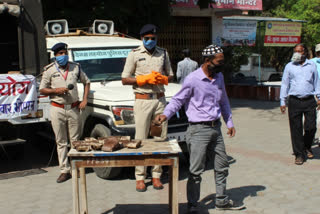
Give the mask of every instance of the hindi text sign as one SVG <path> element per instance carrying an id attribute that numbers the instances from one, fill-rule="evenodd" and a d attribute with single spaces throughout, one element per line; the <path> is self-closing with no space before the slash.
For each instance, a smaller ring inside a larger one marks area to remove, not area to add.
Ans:
<path id="1" fill-rule="evenodd" d="M 264 46 L 272 46 L 287 47 L 291 47 L 301 42 L 301 30 L 302 24 L 297 22 L 285 22 L 273 21 L 269 21 L 267 22 L 266 23 L 266 29 L 264 41 Z"/>
<path id="2" fill-rule="evenodd" d="M 24 116 L 30 113 L 37 111 L 37 100 L 36 81 L 35 77 L 31 75 L 23 75 L 17 74 L 19 75 L 0 74 L 0 119 L 11 119 L 17 117 Z"/>

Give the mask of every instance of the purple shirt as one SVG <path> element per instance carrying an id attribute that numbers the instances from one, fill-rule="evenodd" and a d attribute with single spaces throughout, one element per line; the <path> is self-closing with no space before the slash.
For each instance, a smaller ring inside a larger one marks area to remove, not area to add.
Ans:
<path id="1" fill-rule="evenodd" d="M 222 73 L 218 73 L 212 81 L 206 76 L 201 67 L 188 75 L 185 79 L 181 89 L 171 100 L 169 104 L 166 107 L 163 114 L 167 117 L 168 120 L 184 105 L 189 122 L 200 122 L 211 121 L 216 120 L 220 118 L 222 114 L 224 120 L 228 128 L 233 127 L 232 115 L 227 95 L 225 90 L 224 79 Z"/>

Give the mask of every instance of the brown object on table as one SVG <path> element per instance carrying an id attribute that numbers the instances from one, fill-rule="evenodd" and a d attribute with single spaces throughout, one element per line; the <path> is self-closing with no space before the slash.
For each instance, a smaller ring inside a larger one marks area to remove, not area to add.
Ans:
<path id="1" fill-rule="evenodd" d="M 162 126 L 161 123 L 159 123 L 154 120 L 151 121 L 150 130 L 150 136 L 155 137 L 161 137 L 162 130 Z"/>
<path id="2" fill-rule="evenodd" d="M 140 147 L 142 142 L 141 140 L 133 140 L 129 141 L 125 141 L 125 143 L 123 140 L 122 144 L 124 148 L 125 147 L 131 149 L 136 149 Z"/>
<path id="3" fill-rule="evenodd" d="M 92 137 L 87 137 L 83 140 L 88 141 L 93 141 L 98 140 L 96 138 Z"/>
<path id="4" fill-rule="evenodd" d="M 90 145 L 93 150 L 101 150 L 101 149 L 103 145 L 103 143 L 101 143 L 97 140 L 95 141 L 90 142 Z"/>
<path id="5" fill-rule="evenodd" d="M 113 137 L 109 137 L 108 139 L 104 139 L 103 142 L 104 142 L 102 147 L 101 150 L 107 152 L 112 152 L 116 150 L 121 148 L 121 145 L 119 143 L 119 138 Z M 102 141 L 101 139 L 100 143 Z"/>
<path id="6" fill-rule="evenodd" d="M 131 138 L 130 136 L 123 136 L 121 137 L 119 142 L 122 147 L 127 147 L 125 145 L 129 143 Z"/>
<path id="7" fill-rule="evenodd" d="M 121 139 L 121 136 L 109 136 L 107 137 L 98 137 L 98 140 L 103 140 L 113 138 L 115 138 L 119 140 Z"/>
<path id="8" fill-rule="evenodd" d="M 131 137 L 129 136 L 121 136 L 120 141 L 130 141 L 131 139 Z"/>
<path id="9" fill-rule="evenodd" d="M 85 141 L 77 140 L 79 141 L 74 141 L 71 143 L 73 147 L 74 148 L 75 148 L 83 143 Z"/>
<path id="10" fill-rule="evenodd" d="M 90 145 L 83 145 L 79 144 L 81 145 L 76 146 L 76 150 L 80 152 L 87 152 L 91 150 L 91 149 Z"/>
<path id="11" fill-rule="evenodd" d="M 76 141 L 72 142 L 73 147 L 78 151 L 84 151 L 97 150 L 101 150 L 101 148 L 103 145 L 103 143 L 101 143 L 97 140 L 91 140 L 93 141 L 86 140 L 88 141 L 83 141 L 79 140 L 81 141 Z"/>

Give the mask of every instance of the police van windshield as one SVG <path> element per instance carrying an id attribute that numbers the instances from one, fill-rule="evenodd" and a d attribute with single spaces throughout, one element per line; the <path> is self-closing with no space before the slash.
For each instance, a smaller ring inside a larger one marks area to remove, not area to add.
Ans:
<path id="1" fill-rule="evenodd" d="M 99 49 L 74 49 L 72 52 L 74 61 L 80 63 L 82 69 L 86 74 L 91 81 L 93 82 L 106 80 L 109 81 L 117 80 L 121 80 L 121 74 L 123 70 L 126 59 L 129 53 L 135 47 L 127 48 Z"/>

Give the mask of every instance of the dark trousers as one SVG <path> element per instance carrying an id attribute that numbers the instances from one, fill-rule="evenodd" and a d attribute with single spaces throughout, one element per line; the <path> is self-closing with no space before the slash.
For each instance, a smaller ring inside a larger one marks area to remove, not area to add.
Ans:
<path id="1" fill-rule="evenodd" d="M 303 157 L 306 149 L 310 149 L 316 132 L 316 108 L 317 104 L 314 97 L 312 96 L 302 99 L 292 96 L 290 96 L 288 102 L 288 108 L 290 128 L 293 151 L 296 157 L 301 156 Z M 303 115 L 305 119 L 303 124 L 302 119 Z"/>

